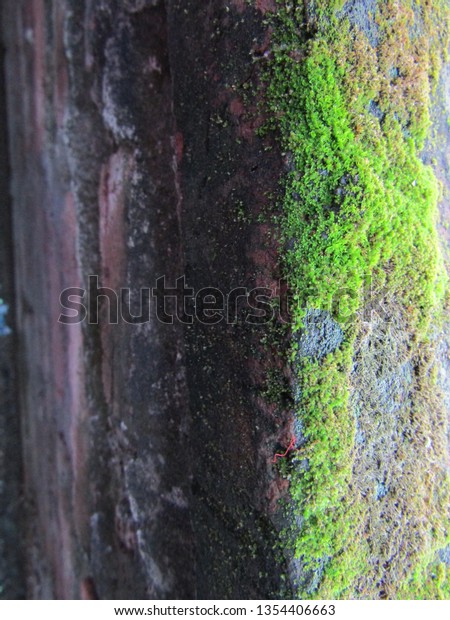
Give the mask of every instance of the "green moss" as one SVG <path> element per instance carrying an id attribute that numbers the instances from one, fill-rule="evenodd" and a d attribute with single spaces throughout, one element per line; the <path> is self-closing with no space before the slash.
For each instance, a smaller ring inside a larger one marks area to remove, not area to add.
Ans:
<path id="1" fill-rule="evenodd" d="M 349 406 L 349 387 L 355 344 L 361 325 L 358 317 L 367 302 L 364 295 L 366 281 L 399 309 L 413 349 L 427 342 L 430 327 L 441 313 L 447 284 L 436 233 L 438 185 L 431 169 L 418 157 L 428 129 L 430 96 L 446 44 L 448 16 L 443 2 L 385 2 L 377 15 L 380 41 L 377 51 L 372 49 L 363 35 L 335 16 L 336 2 L 324 2 L 315 10 L 314 35 L 305 41 L 303 3 L 293 0 L 279 3 L 267 90 L 269 109 L 293 169 L 286 175 L 281 229 L 283 238 L 291 249 L 281 256 L 295 303 L 291 330 L 300 330 L 305 307 L 330 311 L 344 329 L 345 341 L 339 350 L 320 362 L 305 360 L 294 362 L 303 398 L 298 409 L 308 441 L 301 456 L 308 459 L 309 469 L 291 472 L 291 494 L 303 518 L 302 529 L 291 533 L 296 555 L 310 568 L 327 560 L 321 583 L 316 593 L 299 592 L 301 596 L 332 598 L 363 596 L 373 592 L 393 596 L 392 587 L 404 596 L 434 591 L 428 567 L 434 552 L 446 537 L 446 494 L 436 499 L 421 537 L 393 587 L 386 575 L 372 589 L 367 585 L 374 577 L 368 558 L 377 544 L 367 534 L 367 503 L 355 487 L 353 468 L 355 456 L 355 417 Z M 417 398 L 417 417 L 428 419 L 427 405 Z M 425 16 L 418 32 L 411 34 L 420 8 Z M 432 378 L 421 381 L 422 395 L 433 390 Z M 424 499 L 436 488 L 424 479 Z M 432 578 L 442 591 L 446 578 Z M 414 490 L 403 500 L 415 503 Z M 410 545 L 405 528 L 405 550 Z M 294 345 L 290 359 L 296 359 Z"/>

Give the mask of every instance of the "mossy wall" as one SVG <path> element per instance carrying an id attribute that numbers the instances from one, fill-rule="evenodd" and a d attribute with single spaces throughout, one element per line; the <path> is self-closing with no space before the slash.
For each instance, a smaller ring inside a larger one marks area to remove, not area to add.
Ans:
<path id="1" fill-rule="evenodd" d="M 279 1 L 273 18 L 274 36 L 266 87 L 273 123 L 291 165 L 284 179 L 284 197 L 278 219 L 282 246 L 281 258 L 293 298 L 291 331 L 294 335 L 290 356 L 301 394 L 296 410 L 306 437 L 306 445 L 293 454 L 285 473 L 289 479 L 294 513 L 301 513 L 301 525 L 286 533 L 303 565 L 320 573 L 319 586 L 299 586 L 299 596 L 350 598 L 449 597 L 447 565 L 437 562 L 437 551 L 448 543 L 448 505 L 449 495 L 445 414 L 435 379 L 437 337 L 447 295 L 447 276 L 437 231 L 439 188 L 432 166 L 420 156 L 429 128 L 432 97 L 448 45 L 448 6 L 443 2 L 388 1 L 381 3 Z M 322 359 L 298 356 L 296 332 L 308 330 L 305 310 L 327 311 L 345 333 L 342 345 Z"/>

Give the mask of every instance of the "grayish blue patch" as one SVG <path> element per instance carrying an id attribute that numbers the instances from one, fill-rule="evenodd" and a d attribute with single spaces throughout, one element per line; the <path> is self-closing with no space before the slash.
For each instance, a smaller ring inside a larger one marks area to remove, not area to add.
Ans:
<path id="1" fill-rule="evenodd" d="M 450 567 L 450 545 L 448 545 L 444 548 L 439 550 L 438 552 L 438 556 L 439 560 L 445 564 Z"/>
<path id="2" fill-rule="evenodd" d="M 297 355 L 301 358 L 307 358 L 319 360 L 336 350 L 341 344 L 343 339 L 343 334 L 340 327 L 327 311 L 309 309 L 302 320 L 304 327 L 300 332 L 298 339 L 298 350 Z"/>
<path id="3" fill-rule="evenodd" d="M 375 500 L 379 500 L 383 498 L 387 495 L 388 491 L 388 489 L 384 483 L 379 481 L 377 481 L 375 487 Z"/>
<path id="4" fill-rule="evenodd" d="M 379 31 L 378 26 L 373 18 L 376 12 L 377 6 L 377 0 L 348 0 L 344 5 L 341 11 L 338 13 L 338 17 L 348 19 L 351 26 L 358 29 L 366 36 L 369 43 L 372 47 L 377 47 L 379 40 Z"/>
<path id="5" fill-rule="evenodd" d="M 371 114 L 381 122 L 383 119 L 385 115 L 384 114 L 381 110 L 377 103 L 372 100 L 369 102 L 368 109 L 369 113 Z"/>
<path id="6" fill-rule="evenodd" d="M 9 309 L 8 305 L 4 303 L 2 299 L 0 299 L 0 336 L 6 336 L 10 334 L 11 334 L 11 329 L 6 325 L 5 321 L 5 317 L 7 314 Z"/>

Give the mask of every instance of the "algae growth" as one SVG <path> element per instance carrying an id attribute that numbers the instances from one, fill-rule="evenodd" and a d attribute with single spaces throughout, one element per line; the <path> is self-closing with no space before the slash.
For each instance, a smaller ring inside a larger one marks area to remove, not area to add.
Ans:
<path id="1" fill-rule="evenodd" d="M 360 23 L 352 2 L 280 0 L 273 20 L 274 38 L 265 87 L 271 116 L 291 168 L 284 180 L 284 196 L 280 224 L 284 250 L 281 259 L 293 298 L 291 358 L 301 395 L 295 408 L 307 441 L 285 470 L 300 525 L 286 533 L 304 569 L 317 572 L 314 588 L 299 586 L 299 597 L 334 598 L 444 598 L 450 596 L 450 571 L 439 555 L 449 540 L 448 508 L 450 495 L 446 455 L 446 421 L 435 380 L 436 334 L 446 301 L 447 277 L 436 228 L 439 187 L 432 168 L 421 160 L 421 152 L 429 129 L 431 97 L 448 45 L 449 9 L 445 2 L 421 0 L 389 0 L 375 4 L 366 26 Z M 322 357 L 297 354 L 311 312 L 332 317 L 342 332 L 342 342 Z"/>

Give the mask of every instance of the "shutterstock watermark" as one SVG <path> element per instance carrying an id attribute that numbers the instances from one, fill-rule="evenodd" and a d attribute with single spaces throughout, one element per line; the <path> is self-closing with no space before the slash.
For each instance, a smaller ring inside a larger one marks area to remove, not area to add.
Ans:
<path id="1" fill-rule="evenodd" d="M 297 303 L 285 280 L 280 280 L 275 287 L 250 287 L 239 286 L 226 291 L 213 286 L 203 288 L 196 290 L 187 284 L 185 276 L 180 276 L 171 285 L 164 275 L 156 279 L 153 286 L 138 289 L 122 288 L 116 290 L 101 286 L 97 274 L 88 277 L 88 289 L 73 287 L 64 289 L 60 296 L 61 313 L 57 322 L 67 325 L 74 325 L 86 322 L 92 326 L 100 323 L 141 325 L 153 321 L 169 325 L 176 323 L 187 325 L 198 323 L 206 325 L 228 324 L 265 325 L 274 321 L 284 324 L 290 324 Z M 355 319 L 355 311 L 348 310 L 356 305 L 351 303 L 354 298 L 355 292 L 349 289 L 339 289 L 327 309 L 340 323 Z M 376 312 L 379 316 L 386 317 L 385 304 L 386 298 L 382 290 L 375 295 L 368 281 L 364 290 L 364 302 L 359 304 L 367 312 Z"/>

